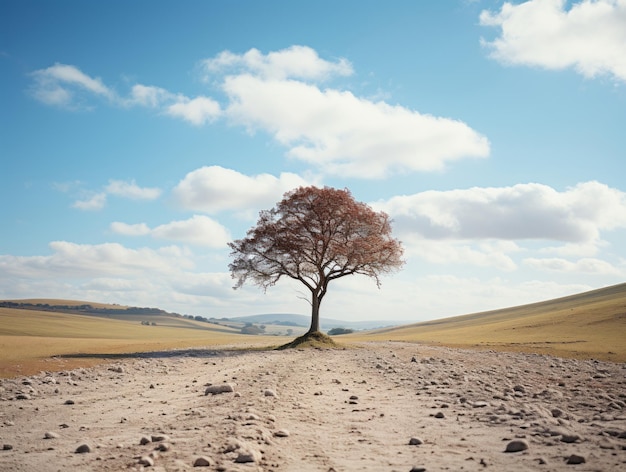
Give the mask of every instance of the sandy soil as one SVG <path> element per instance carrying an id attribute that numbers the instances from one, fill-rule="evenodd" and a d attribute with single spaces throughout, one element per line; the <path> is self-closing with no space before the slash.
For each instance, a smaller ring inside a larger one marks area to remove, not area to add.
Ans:
<path id="1" fill-rule="evenodd" d="M 7 380 L 0 382 L 0 471 L 97 471 L 138 470 L 173 471 L 198 470 L 239 471 L 483 471 L 611 471 L 626 470 L 626 365 L 561 359 L 537 355 L 480 352 L 397 343 L 374 343 L 343 350 L 301 350 L 258 352 L 227 352 L 196 350 L 155 353 L 143 358 L 121 359 L 97 367 Z M 229 392 L 206 394 L 206 390 L 216 386 Z M 522 451 L 505 453 L 517 445 Z M 82 445 L 88 452 L 75 452 Z"/>

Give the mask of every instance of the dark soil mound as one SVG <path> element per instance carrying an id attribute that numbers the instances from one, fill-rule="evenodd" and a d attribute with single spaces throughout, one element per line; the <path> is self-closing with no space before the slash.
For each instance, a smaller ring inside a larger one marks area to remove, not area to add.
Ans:
<path id="1" fill-rule="evenodd" d="M 331 337 L 318 331 L 314 332 L 310 332 L 297 338 L 293 341 L 277 348 L 277 350 L 281 350 L 293 348 L 304 348 L 308 347 L 317 348 L 336 348 L 338 346 Z"/>

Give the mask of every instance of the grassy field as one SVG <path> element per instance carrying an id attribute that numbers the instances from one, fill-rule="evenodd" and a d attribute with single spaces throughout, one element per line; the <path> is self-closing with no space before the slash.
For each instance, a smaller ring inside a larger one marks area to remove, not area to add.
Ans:
<path id="1" fill-rule="evenodd" d="M 0 308 L 0 378 L 32 374 L 44 370 L 62 370 L 101 362 L 106 355 L 120 353 L 131 353 L 195 347 L 211 347 L 238 344 L 252 347 L 282 344 L 290 339 L 274 336 L 247 336 L 239 334 L 238 330 L 224 326 L 173 317 L 158 317 L 157 326 L 146 326 L 141 324 L 143 317 L 138 315 L 129 320 L 114 319 L 102 317 L 8 308 Z M 92 357 L 70 357 L 77 354 L 94 356 Z"/>
<path id="2" fill-rule="evenodd" d="M 301 333 L 291 336 L 248 336 L 239 334 L 239 326 L 228 326 L 202 322 L 174 316 L 132 315 L 95 316 L 0 307 L 0 377 L 27 375 L 46 370 L 63 370 L 99 363 L 114 354 L 159 351 L 180 348 L 208 348 L 231 345 L 255 348 L 285 344 Z M 540 353 L 564 357 L 591 358 L 626 363 L 626 283 L 590 292 L 529 305 L 424 322 L 410 325 L 337 337 L 335 341 L 348 344 L 363 341 L 401 341 L 457 347 Z M 34 303 L 81 304 L 85 302 L 34 300 Z M 156 322 L 156 326 L 141 325 L 141 321 Z"/>
<path id="3" fill-rule="evenodd" d="M 344 339 L 365 341 L 370 340 L 393 340 L 445 345 L 458 347 L 541 353 L 563 357 L 592 358 L 617 362 L 626 362 L 626 283 L 602 289 L 544 302 L 505 309 L 425 322 L 393 328 L 352 335 Z"/>

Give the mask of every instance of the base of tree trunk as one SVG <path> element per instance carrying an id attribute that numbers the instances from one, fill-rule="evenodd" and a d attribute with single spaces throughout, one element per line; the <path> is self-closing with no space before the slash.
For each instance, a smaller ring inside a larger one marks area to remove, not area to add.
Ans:
<path id="1" fill-rule="evenodd" d="M 279 350 L 294 348 L 303 348 L 307 347 L 318 348 L 330 348 L 337 347 L 337 345 L 331 337 L 319 331 L 315 331 L 313 332 L 308 332 L 289 343 L 281 346 L 276 349 Z"/>

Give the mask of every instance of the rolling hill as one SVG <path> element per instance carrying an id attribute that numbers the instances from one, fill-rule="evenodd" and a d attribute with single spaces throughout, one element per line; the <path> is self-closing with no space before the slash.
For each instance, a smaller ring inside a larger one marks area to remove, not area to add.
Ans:
<path id="1" fill-rule="evenodd" d="M 509 308 L 429 321 L 370 332 L 362 335 L 361 339 L 380 340 L 397 340 L 448 345 L 452 346 L 484 348 L 551 354 L 566 357 L 589 357 L 626 363 L 626 283 L 557 299 Z"/>

